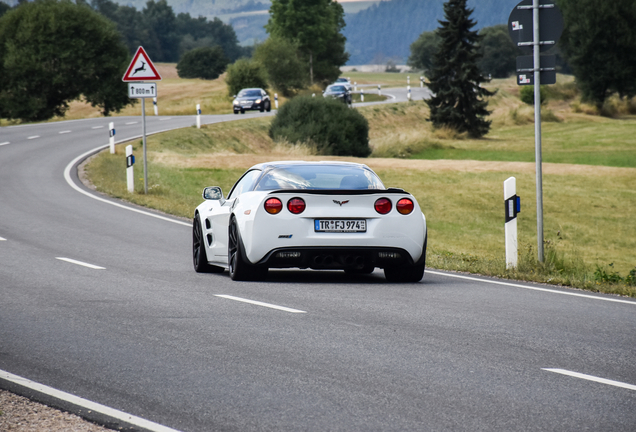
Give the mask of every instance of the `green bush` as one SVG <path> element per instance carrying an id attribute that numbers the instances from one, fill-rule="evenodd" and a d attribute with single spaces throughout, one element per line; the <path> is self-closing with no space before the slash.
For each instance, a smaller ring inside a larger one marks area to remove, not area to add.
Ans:
<path id="1" fill-rule="evenodd" d="M 219 45 L 214 47 L 204 47 L 192 49 L 184 54 L 176 67 L 179 78 L 199 78 L 209 80 L 218 78 L 225 70 L 229 61 Z"/>
<path id="2" fill-rule="evenodd" d="M 520 97 L 521 101 L 529 105 L 534 105 L 534 86 L 531 86 L 522 86 L 520 92 Z M 540 94 L 541 104 L 545 103 L 547 99 L 545 89 L 544 91 L 544 86 L 540 86 Z"/>
<path id="3" fill-rule="evenodd" d="M 304 142 L 315 145 L 319 154 L 328 155 L 366 157 L 372 152 L 369 146 L 369 126 L 367 120 L 356 110 L 350 108 L 340 101 L 329 98 L 317 97 L 297 97 L 283 105 L 272 122 L 269 133 L 273 140 L 285 140 L 292 143 Z"/>
<path id="4" fill-rule="evenodd" d="M 240 59 L 228 67 L 227 72 L 226 81 L 230 97 L 231 96 L 236 95 L 241 89 L 248 88 L 261 88 L 266 90 L 268 88 L 266 71 L 263 65 L 259 62 L 246 59 Z"/>

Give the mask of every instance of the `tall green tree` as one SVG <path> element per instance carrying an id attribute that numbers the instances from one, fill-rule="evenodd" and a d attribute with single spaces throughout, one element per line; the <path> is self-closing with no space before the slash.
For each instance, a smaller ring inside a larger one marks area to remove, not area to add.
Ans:
<path id="1" fill-rule="evenodd" d="M 427 84 L 434 96 L 426 101 L 430 109 L 430 120 L 436 128 L 449 127 L 461 133 L 466 132 L 472 137 L 481 137 L 489 131 L 491 122 L 484 118 L 490 114 L 485 97 L 495 94 L 480 86 L 488 80 L 482 74 L 477 65 L 481 55 L 478 47 L 479 37 L 476 31 L 470 30 L 477 24 L 470 17 L 473 11 L 467 8 L 465 0 L 448 0 L 444 5 L 445 21 L 439 21 L 440 26 L 437 31 L 441 41 L 439 49 L 435 55 L 432 69 L 425 74 L 428 80 Z"/>
<path id="2" fill-rule="evenodd" d="M 563 13 L 565 25 L 560 44 L 568 62 L 574 72 L 577 84 L 585 98 L 600 108 L 611 94 L 616 93 L 622 98 L 636 96 L 636 21 L 636 3 L 632 0 L 558 0 L 557 4 Z"/>
<path id="3" fill-rule="evenodd" d="M 76 4 L 68 0 L 39 0 L 32 3 L 26 2 L 6 13 L 0 20 L 0 117 L 30 121 L 42 121 L 57 115 L 63 115 L 68 107 L 68 103 L 83 96 L 86 101 L 100 108 L 105 116 L 131 103 L 125 85 L 121 80 L 130 59 L 114 24 L 85 5 Z"/>
<path id="4" fill-rule="evenodd" d="M 345 38 L 341 32 L 345 25 L 343 7 L 334 0 L 272 0 L 270 11 L 270 18 L 265 28 L 270 35 L 287 39 L 297 44 L 300 51 L 308 66 L 310 82 L 319 81 L 326 84 L 336 79 L 340 74 L 340 67 L 348 61 L 348 55 L 345 51 Z"/>
<path id="5" fill-rule="evenodd" d="M 268 80 L 272 85 L 276 89 L 286 96 L 290 96 L 295 91 L 305 87 L 307 80 L 306 68 L 302 61 L 298 58 L 298 47 L 292 42 L 286 39 L 273 36 L 257 46 L 252 57 L 264 66 L 267 72 Z"/>
<path id="6" fill-rule="evenodd" d="M 508 32 L 507 25 L 503 24 L 494 26 L 482 28 L 479 33 L 481 39 L 479 46 L 483 57 L 476 63 L 485 75 L 490 75 L 494 78 L 506 78 L 516 71 L 516 57 L 520 54 L 518 49 L 511 40 Z"/>
<path id="7" fill-rule="evenodd" d="M 422 33 L 410 46 L 411 53 L 407 62 L 408 65 L 417 69 L 426 71 L 432 68 L 433 62 L 433 57 L 438 50 L 441 42 L 439 36 L 436 31 L 428 31 Z"/>

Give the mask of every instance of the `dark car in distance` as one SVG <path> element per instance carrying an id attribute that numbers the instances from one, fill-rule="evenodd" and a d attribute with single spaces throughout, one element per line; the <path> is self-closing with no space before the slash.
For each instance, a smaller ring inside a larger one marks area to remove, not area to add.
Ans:
<path id="1" fill-rule="evenodd" d="M 248 110 L 258 110 L 262 112 L 266 111 L 271 112 L 271 101 L 269 96 L 262 88 L 249 88 L 247 89 L 242 89 L 235 97 L 233 103 L 233 110 L 234 114 L 243 113 Z"/>
<path id="2" fill-rule="evenodd" d="M 342 101 L 347 104 L 352 104 L 352 97 L 351 93 L 344 84 L 332 84 L 327 87 L 323 94 L 324 97 L 329 97 L 337 99 Z"/>

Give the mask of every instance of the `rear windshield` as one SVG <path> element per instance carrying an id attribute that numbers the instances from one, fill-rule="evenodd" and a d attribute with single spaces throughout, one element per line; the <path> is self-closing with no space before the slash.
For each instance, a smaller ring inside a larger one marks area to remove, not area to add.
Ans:
<path id="1" fill-rule="evenodd" d="M 373 189 L 386 189 L 381 181 L 373 172 L 368 169 L 361 167 L 326 165 L 293 165 L 295 166 L 278 167 L 265 173 L 255 186 L 254 190 L 305 189 L 354 190 Z"/>

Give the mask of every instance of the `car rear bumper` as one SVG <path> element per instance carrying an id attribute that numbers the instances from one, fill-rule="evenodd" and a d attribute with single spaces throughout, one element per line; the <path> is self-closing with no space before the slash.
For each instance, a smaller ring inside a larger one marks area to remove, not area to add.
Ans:
<path id="1" fill-rule="evenodd" d="M 317 247 L 292 247 L 278 248 L 271 251 L 261 260 L 255 264 L 266 266 L 270 268 L 293 268 L 332 269 L 360 269 L 370 266 L 382 268 L 411 265 L 415 263 L 410 254 L 404 249 L 391 247 Z"/>

